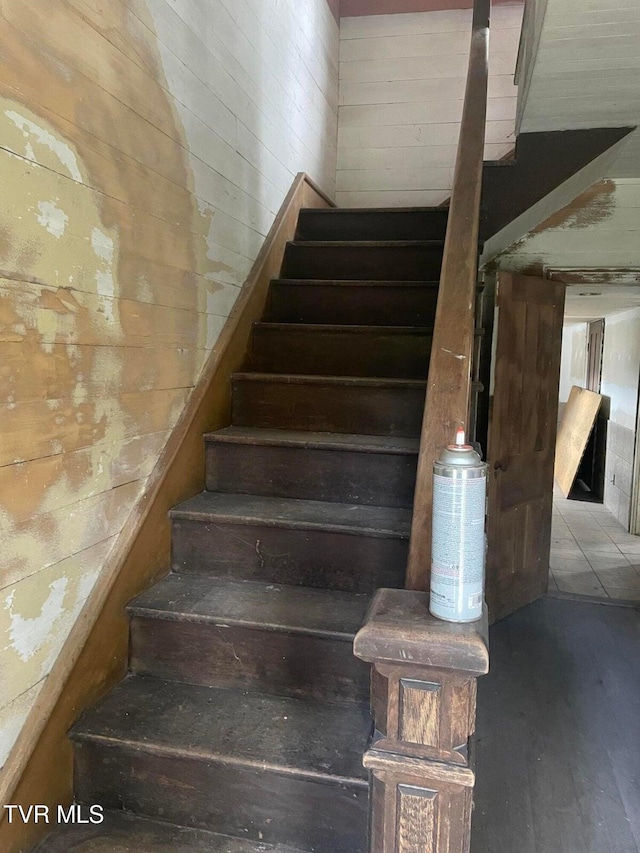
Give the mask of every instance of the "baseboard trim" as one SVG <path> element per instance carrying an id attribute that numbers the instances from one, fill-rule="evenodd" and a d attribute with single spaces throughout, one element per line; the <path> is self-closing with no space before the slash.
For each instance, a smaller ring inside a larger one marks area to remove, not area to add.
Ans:
<path id="1" fill-rule="evenodd" d="M 326 207 L 335 205 L 304 172 L 297 174 L 222 331 L 148 481 L 147 489 L 136 503 L 101 574 L 51 670 L 0 773 L 0 804 L 43 804 L 55 810 L 58 804 L 68 805 L 73 798 L 72 750 L 66 734 L 84 708 L 96 703 L 127 671 L 129 623 L 125 611 L 126 603 L 168 573 L 170 557 L 170 525 L 167 513 L 172 506 L 204 488 L 204 450 L 203 433 L 229 424 L 231 407 L 231 375 L 241 367 L 249 345 L 253 323 L 263 315 L 270 280 L 279 274 L 286 243 L 294 237 L 299 210 L 303 207 Z M 0 849 L 5 853 L 18 853 L 29 848 L 49 828 L 45 825 L 8 823 L 4 808 L 0 814 Z"/>

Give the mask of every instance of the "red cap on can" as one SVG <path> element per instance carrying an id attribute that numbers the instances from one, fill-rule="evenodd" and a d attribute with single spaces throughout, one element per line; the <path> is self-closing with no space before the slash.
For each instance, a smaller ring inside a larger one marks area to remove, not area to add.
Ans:
<path id="1" fill-rule="evenodd" d="M 456 429 L 455 442 L 453 445 L 449 445 L 447 449 L 458 450 L 471 450 L 473 449 L 471 445 L 466 444 L 466 440 L 465 431 L 463 427 L 459 427 Z"/>

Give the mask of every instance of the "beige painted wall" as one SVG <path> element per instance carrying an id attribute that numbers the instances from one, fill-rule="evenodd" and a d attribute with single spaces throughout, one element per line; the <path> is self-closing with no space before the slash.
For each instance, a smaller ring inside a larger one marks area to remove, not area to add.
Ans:
<path id="1" fill-rule="evenodd" d="M 64 0 L 7 0 L 0 9 L 3 45 L 0 61 L 0 176 L 4 201 L 0 215 L 0 520 L 3 547 L 0 565 L 0 765 L 6 756 L 70 628 L 87 597 L 182 408 L 296 172 L 305 169 L 330 194 L 334 189 L 338 86 L 338 28 L 325 0 Z"/>
<path id="2" fill-rule="evenodd" d="M 471 9 L 341 18 L 340 41 L 340 98 L 338 144 L 337 202 L 345 206 L 367 206 L 438 205 L 450 195 L 467 70 L 471 27 Z M 489 97 L 485 158 L 498 159 L 513 148 L 517 89 L 513 83 L 523 6 L 522 2 L 493 7 L 491 24 Z"/>
<path id="3" fill-rule="evenodd" d="M 563 326 L 559 394 L 559 400 L 561 404 L 567 402 L 572 386 L 585 387 L 586 381 L 587 357 L 587 332 L 588 328 L 586 323 L 570 323 Z"/>

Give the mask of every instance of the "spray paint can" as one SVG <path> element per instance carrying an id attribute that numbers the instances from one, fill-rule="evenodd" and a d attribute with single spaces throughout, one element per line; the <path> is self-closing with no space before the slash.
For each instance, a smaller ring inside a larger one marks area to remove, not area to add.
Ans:
<path id="1" fill-rule="evenodd" d="M 482 616 L 484 592 L 486 479 L 488 467 L 470 445 L 466 444 L 464 429 L 457 429 L 455 444 L 448 446 L 433 466 L 432 558 L 431 575 L 430 612 L 438 618 L 453 622 L 472 622 Z"/>

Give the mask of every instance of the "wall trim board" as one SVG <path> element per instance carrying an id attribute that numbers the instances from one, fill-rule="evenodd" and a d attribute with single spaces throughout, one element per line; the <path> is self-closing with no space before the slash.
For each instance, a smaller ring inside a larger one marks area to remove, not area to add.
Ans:
<path id="1" fill-rule="evenodd" d="M 474 4 L 473 0 L 339 0 L 340 17 L 354 17 L 390 14 L 456 10 L 461 9 L 472 9 Z M 493 0 L 493 5 L 513 5 L 518 0 Z"/>
<path id="2" fill-rule="evenodd" d="M 248 349 L 253 323 L 263 315 L 270 280 L 279 274 L 286 243 L 294 237 L 299 211 L 302 207 L 330 207 L 335 205 L 305 173 L 297 174 L 183 411 L 149 479 L 148 486 L 131 513 L 87 601 L 60 652 L 0 774 L 0 804 L 46 804 L 52 808 L 72 802 L 72 748 L 66 734 L 84 708 L 96 703 L 127 671 L 129 622 L 124 608 L 131 599 L 168 573 L 170 560 L 170 524 L 167 512 L 172 506 L 204 488 L 204 450 L 203 433 L 229 424 L 231 407 L 231 374 L 240 368 Z M 5 853 L 17 853 L 28 848 L 47 828 L 46 824 L 7 823 L 4 808 L 0 814 L 0 849 Z"/>

